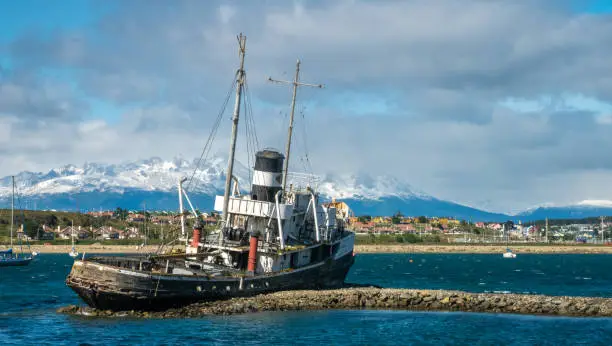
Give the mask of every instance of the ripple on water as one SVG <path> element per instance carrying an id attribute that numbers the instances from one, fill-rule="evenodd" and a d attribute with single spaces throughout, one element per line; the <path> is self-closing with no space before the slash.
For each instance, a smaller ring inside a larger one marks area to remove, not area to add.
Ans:
<path id="1" fill-rule="evenodd" d="M 397 312 L 389 311 L 321 311 L 288 313 L 280 312 L 194 319 L 151 320 L 105 319 L 66 316 L 55 313 L 56 307 L 80 303 L 79 298 L 63 283 L 73 261 L 64 254 L 43 256 L 24 270 L 0 270 L 0 337 L 16 344 L 33 344 L 42 345 L 91 343 L 96 344 L 170 344 L 175 345 L 232 343 L 287 344 L 288 339 L 293 344 L 382 344 L 386 343 L 473 344 L 503 344 L 514 343 L 537 344 L 543 339 L 550 344 L 612 344 L 612 319 L 566 318 L 485 314 Z M 503 261 L 499 255 L 365 254 L 355 256 L 356 263 L 347 277 L 347 282 L 376 284 L 386 287 L 436 289 L 457 289 L 475 292 L 519 292 L 528 294 L 577 295 L 611 297 L 612 277 L 612 255 L 521 255 L 518 261 Z M 433 270 L 427 263 L 433 263 L 437 268 Z M 47 278 L 33 277 L 45 273 Z M 262 329 L 275 332 L 262 333 Z M 412 258 L 414 264 L 406 263 Z"/>

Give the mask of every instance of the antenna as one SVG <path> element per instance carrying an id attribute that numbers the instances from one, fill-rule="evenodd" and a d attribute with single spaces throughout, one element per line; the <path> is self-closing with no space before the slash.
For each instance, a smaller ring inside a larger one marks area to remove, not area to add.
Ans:
<path id="1" fill-rule="evenodd" d="M 325 87 L 321 84 L 317 84 L 303 83 L 299 81 L 300 61 L 298 58 L 296 65 L 296 69 L 295 76 L 293 81 L 277 80 L 268 77 L 268 81 L 277 83 L 282 84 L 289 84 L 293 85 L 293 91 L 291 107 L 290 119 L 286 149 L 284 167 L 282 181 L 282 188 L 283 194 L 286 189 L 287 177 L 291 143 L 292 134 L 294 117 L 295 105 L 297 90 L 298 86 L 305 86 L 321 88 Z"/>

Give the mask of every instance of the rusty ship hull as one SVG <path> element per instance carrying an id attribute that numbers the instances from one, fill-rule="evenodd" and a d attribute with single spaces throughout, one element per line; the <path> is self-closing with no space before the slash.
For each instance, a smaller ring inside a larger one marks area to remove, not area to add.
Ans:
<path id="1" fill-rule="evenodd" d="M 151 260 L 125 257 L 95 257 L 88 259 L 75 261 L 66 282 L 89 306 L 97 309 L 118 311 L 135 310 L 163 310 L 201 301 L 210 301 L 241 297 L 286 290 L 334 288 L 341 287 L 350 268 L 354 262 L 354 255 L 352 251 L 339 257 L 331 256 L 325 260 L 302 267 L 281 272 L 251 276 L 212 278 L 202 275 L 183 275 L 158 273 L 150 270 L 152 264 Z M 161 268 L 168 261 L 162 260 Z"/>

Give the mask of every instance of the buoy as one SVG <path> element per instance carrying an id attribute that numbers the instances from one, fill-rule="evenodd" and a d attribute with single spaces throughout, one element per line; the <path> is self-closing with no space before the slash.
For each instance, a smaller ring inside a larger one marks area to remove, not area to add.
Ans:
<path id="1" fill-rule="evenodd" d="M 411 259 L 408 261 L 411 263 L 413 263 L 413 260 Z"/>

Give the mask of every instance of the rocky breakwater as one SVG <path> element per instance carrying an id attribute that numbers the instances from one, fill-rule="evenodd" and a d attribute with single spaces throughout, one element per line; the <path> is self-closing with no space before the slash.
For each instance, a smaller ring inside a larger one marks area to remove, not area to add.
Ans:
<path id="1" fill-rule="evenodd" d="M 222 301 L 197 303 L 183 307 L 159 312 L 131 311 L 115 312 L 97 310 L 85 307 L 69 306 L 58 309 L 60 313 L 76 314 L 88 316 L 109 317 L 175 318 L 182 317 L 197 317 L 209 315 L 226 315 L 265 311 L 288 311 L 338 309 L 376 309 L 430 311 L 452 311 L 531 314 L 570 316 L 612 316 L 612 298 L 568 297 L 557 297 L 537 295 L 472 293 L 457 291 L 400 289 L 360 288 L 346 288 L 334 290 L 285 291 L 245 298 L 236 298 Z"/>

